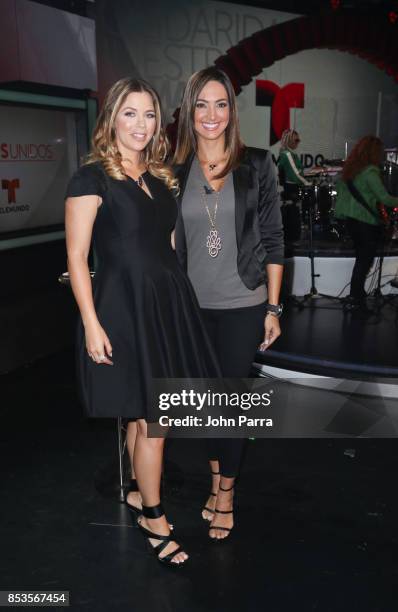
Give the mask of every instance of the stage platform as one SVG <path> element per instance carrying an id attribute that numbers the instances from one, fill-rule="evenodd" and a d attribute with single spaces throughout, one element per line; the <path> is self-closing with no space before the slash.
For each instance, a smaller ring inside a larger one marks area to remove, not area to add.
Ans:
<path id="1" fill-rule="evenodd" d="M 297 383 L 311 384 L 353 392 L 357 389 L 361 393 L 391 398 L 398 398 L 398 295 L 371 299 L 367 302 L 376 314 L 367 317 L 344 312 L 341 301 L 327 298 L 312 298 L 301 305 L 288 300 L 281 322 L 282 334 L 273 347 L 263 353 L 257 352 L 254 366 L 257 374 L 285 379 L 295 379 Z"/>
<path id="2" fill-rule="evenodd" d="M 331 233 L 327 236 L 315 232 L 313 245 L 315 274 L 319 275 L 315 280 L 317 291 L 328 295 L 343 297 L 348 295 L 351 275 L 355 260 L 352 242 L 345 237 L 338 238 Z M 287 294 L 301 296 L 307 294 L 311 287 L 311 278 L 309 237 L 302 231 L 302 238 L 294 243 L 287 243 L 285 251 L 285 268 L 284 281 Z M 391 288 L 390 281 L 398 277 L 398 240 L 394 239 L 384 246 L 383 250 L 379 249 L 373 266 L 369 273 L 365 288 L 369 294 L 377 287 L 379 258 L 383 255 L 381 282 L 381 290 L 383 294 L 398 293 L 397 289 Z"/>

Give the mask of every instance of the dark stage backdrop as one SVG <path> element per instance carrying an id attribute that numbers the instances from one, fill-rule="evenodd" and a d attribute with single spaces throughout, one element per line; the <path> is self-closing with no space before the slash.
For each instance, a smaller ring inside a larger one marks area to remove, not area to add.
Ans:
<path id="1" fill-rule="evenodd" d="M 300 131 L 302 137 L 301 150 L 306 165 L 310 166 L 319 155 L 329 158 L 342 157 L 362 135 L 378 131 L 388 146 L 396 146 L 398 140 L 397 85 L 393 79 L 377 67 L 350 53 L 325 48 L 300 51 L 273 63 L 244 85 L 238 97 L 243 138 L 249 145 L 272 149 L 275 154 L 279 149 L 278 134 L 274 138 L 271 128 L 271 118 L 278 133 L 288 123 Z M 169 121 L 179 105 L 184 84 L 191 73 L 212 63 L 244 39 L 263 29 L 295 19 L 295 15 L 281 12 L 208 0 L 175 0 L 152 2 L 150 11 L 143 11 L 141 0 L 98 0 L 96 4 L 98 16 L 96 22 L 99 88 L 101 96 L 115 79 L 129 74 L 142 76 L 155 85 L 161 96 Z M 291 41 L 273 38 L 274 34 L 270 32 L 266 42 L 271 49 L 285 51 Z M 240 75 L 246 70 L 237 61 L 235 65 Z M 320 26 L 315 25 L 315 36 L 321 36 Z M 267 96 L 257 94 L 265 89 Z"/>

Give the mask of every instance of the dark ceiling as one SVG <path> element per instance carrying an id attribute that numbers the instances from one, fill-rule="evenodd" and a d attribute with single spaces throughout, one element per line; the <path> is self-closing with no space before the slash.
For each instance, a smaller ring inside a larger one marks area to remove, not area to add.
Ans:
<path id="1" fill-rule="evenodd" d="M 305 1 L 289 0 L 268 1 L 266 0 L 232 0 L 232 3 L 250 6 L 265 8 L 298 14 L 305 14 L 318 13 L 327 10 L 332 10 L 330 0 L 309 0 Z M 398 7 L 398 1 L 384 0 L 341 0 L 340 3 L 341 8 L 353 9 L 361 10 L 388 11 Z M 231 3 L 231 0 L 220 0 L 218 1 Z"/>
<path id="2" fill-rule="evenodd" d="M 302 15 L 306 14 L 317 13 L 327 10 L 331 10 L 331 4 L 330 0 L 309 0 L 305 1 L 287 0 L 270 1 L 266 0 L 220 0 L 218 1 L 236 4 L 265 8 Z M 95 3 L 88 0 L 33 0 L 36 2 L 74 13 L 89 17 L 95 17 Z M 398 0 L 340 0 L 341 7 L 344 8 L 387 13 L 393 9 L 398 11 Z M 117 0 L 107 0 L 111 3 L 117 2 Z"/>

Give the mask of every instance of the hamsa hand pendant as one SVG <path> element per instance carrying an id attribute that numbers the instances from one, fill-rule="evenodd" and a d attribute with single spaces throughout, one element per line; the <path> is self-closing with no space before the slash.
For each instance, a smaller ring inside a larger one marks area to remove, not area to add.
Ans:
<path id="1" fill-rule="evenodd" d="M 209 254 L 212 258 L 217 257 L 217 256 L 222 247 L 221 239 L 216 229 L 212 229 L 214 230 L 210 230 L 207 240 L 206 246 L 207 246 L 209 253 Z"/>

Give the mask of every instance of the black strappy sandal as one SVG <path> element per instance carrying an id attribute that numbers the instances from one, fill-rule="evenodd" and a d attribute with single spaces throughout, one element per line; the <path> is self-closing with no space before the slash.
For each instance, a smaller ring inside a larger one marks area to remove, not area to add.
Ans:
<path id="1" fill-rule="evenodd" d="M 185 564 L 186 560 L 182 562 L 173 562 L 173 558 L 180 552 L 182 552 L 181 546 L 179 546 L 172 552 L 162 557 L 159 557 L 160 553 L 165 549 L 169 542 L 174 541 L 171 534 L 167 535 L 167 536 L 154 533 L 140 524 L 142 517 L 153 519 L 159 518 L 163 516 L 164 512 L 162 504 L 161 503 L 156 506 L 148 507 L 143 505 L 141 515 L 137 520 L 138 527 L 147 539 L 147 543 L 149 547 L 155 554 L 159 562 L 171 567 L 177 567 Z M 153 547 L 148 538 L 160 541 L 158 545 Z"/>
<path id="2" fill-rule="evenodd" d="M 140 508 L 131 504 L 127 501 L 127 497 L 128 493 L 133 492 L 139 492 L 139 491 L 136 479 L 131 479 L 130 482 L 125 501 L 125 503 L 127 507 L 132 513 L 135 519 L 137 519 L 138 516 L 142 514 L 142 508 Z M 134 521 L 136 524 L 136 520 Z"/>
<path id="3" fill-rule="evenodd" d="M 133 525 L 137 527 L 137 522 L 138 516 L 142 515 L 142 507 L 140 508 L 131 504 L 127 500 L 127 496 L 129 492 L 139 492 L 139 490 L 136 479 L 130 479 L 130 484 L 126 496 L 125 503 L 128 508 L 132 513 L 133 517 Z M 174 529 L 174 525 L 169 523 L 169 527 L 171 531 Z"/>
<path id="4" fill-rule="evenodd" d="M 214 514 L 214 510 L 213 510 L 206 506 L 204 506 L 202 510 L 202 517 L 204 521 L 210 522 L 214 519 L 212 518 L 205 518 L 203 515 L 203 511 L 205 510 L 210 513 Z M 210 496 L 216 497 L 218 493 L 214 493 L 212 490 L 210 493 Z M 220 474 L 219 470 L 218 472 L 211 471 L 211 474 L 214 475 L 218 475 Z"/>
<path id="5" fill-rule="evenodd" d="M 221 526 L 213 525 L 214 526 L 210 526 L 209 531 L 213 529 L 218 529 L 224 531 L 231 532 L 232 528 L 225 527 Z M 228 510 L 218 510 L 217 507 L 214 511 L 214 513 L 219 514 L 230 514 L 234 512 L 234 509 Z M 219 489 L 225 492 L 230 491 L 234 489 L 234 485 L 231 487 L 227 489 L 223 488 L 220 484 Z M 216 541 L 221 541 L 226 539 L 229 536 L 226 536 L 226 538 L 210 538 L 211 540 Z M 233 500 L 232 503 L 233 505 Z"/>

